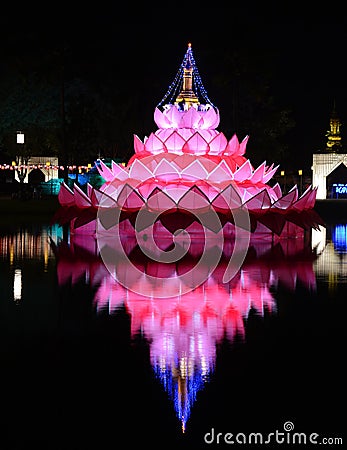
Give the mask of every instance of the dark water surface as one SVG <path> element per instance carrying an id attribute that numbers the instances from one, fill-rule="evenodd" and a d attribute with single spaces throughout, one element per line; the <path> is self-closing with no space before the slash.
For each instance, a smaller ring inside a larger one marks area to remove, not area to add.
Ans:
<path id="1" fill-rule="evenodd" d="M 131 274 L 121 260 L 107 268 L 95 250 L 97 245 L 92 238 L 79 239 L 63 238 L 63 229 L 42 224 L 0 227 L 1 415 L 1 449 L 81 449 L 170 448 L 251 447 L 245 441 L 258 438 L 258 446 L 292 446 L 293 432 L 302 433 L 301 437 L 323 443 L 323 438 L 338 446 L 345 429 L 344 399 L 346 378 L 345 364 L 347 280 L 347 223 L 334 223 L 312 235 L 312 242 L 308 247 L 294 242 L 252 244 L 241 268 L 235 277 L 226 283 L 222 280 L 228 257 L 227 251 L 218 266 L 203 284 L 188 294 L 167 299 L 156 297 L 155 293 L 169 288 L 170 282 L 197 263 L 194 251 L 174 267 L 145 260 L 133 242 L 127 242 L 129 259 L 142 271 L 164 280 L 154 290 L 149 279 Z M 143 297 L 137 293 L 139 289 L 154 295 Z"/>

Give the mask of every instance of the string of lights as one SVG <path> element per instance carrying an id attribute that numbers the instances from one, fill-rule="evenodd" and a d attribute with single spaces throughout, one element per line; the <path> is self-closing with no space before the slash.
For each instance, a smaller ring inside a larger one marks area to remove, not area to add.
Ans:
<path id="1" fill-rule="evenodd" d="M 170 84 L 168 89 L 161 101 L 158 103 L 157 107 L 161 107 L 166 103 L 173 104 L 175 100 L 182 88 L 183 84 L 183 79 L 184 69 L 191 65 L 193 72 L 193 85 L 195 94 L 207 104 L 209 104 L 216 109 L 215 105 L 211 101 L 203 84 L 194 58 L 192 49 L 191 44 L 188 44 L 188 48 L 181 64 L 172 83 Z"/>
<path id="2" fill-rule="evenodd" d="M 40 165 L 28 164 L 19 165 L 7 164 L 0 164 L 0 170 L 32 170 L 36 169 L 63 170 L 67 170 L 72 171 L 77 169 L 78 170 L 83 170 L 85 171 L 90 170 L 94 167 L 90 164 L 86 165 L 70 165 L 68 166 L 54 165 L 38 164 Z"/>

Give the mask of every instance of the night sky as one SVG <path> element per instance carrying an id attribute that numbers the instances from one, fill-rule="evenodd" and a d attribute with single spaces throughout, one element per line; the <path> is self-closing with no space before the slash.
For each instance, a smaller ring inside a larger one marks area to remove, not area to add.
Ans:
<path id="1" fill-rule="evenodd" d="M 344 124 L 347 120 L 347 97 L 344 67 L 347 16 L 343 8 L 335 4 L 315 4 L 313 9 L 300 3 L 232 2 L 214 2 L 202 7 L 198 2 L 161 4 L 151 2 L 133 3 L 110 3 L 95 2 L 78 7 L 59 3 L 50 3 L 35 10 L 31 5 L 5 8 L 0 17 L 1 63 L 16 56 L 30 60 L 30 54 L 42 55 L 63 44 L 71 50 L 73 69 L 87 78 L 92 78 L 101 83 L 104 78 L 111 79 L 115 86 L 128 80 L 123 89 L 143 95 L 145 107 L 138 113 L 149 115 L 152 121 L 154 108 L 164 95 L 175 75 L 187 49 L 187 43 L 191 42 L 196 62 L 205 87 L 214 104 L 219 107 L 222 130 L 224 108 L 231 104 L 232 99 L 227 99 L 214 89 L 214 77 L 226 76 L 224 62 L 228 55 L 236 52 L 245 58 L 256 59 L 257 69 L 260 73 L 267 71 L 271 73 L 270 84 L 279 104 L 292 109 L 296 127 L 288 138 L 293 157 L 310 159 L 312 154 L 325 148 L 325 134 L 329 127 L 329 121 L 334 101 L 342 124 L 342 136 L 344 140 Z M 142 138 L 148 130 L 133 130 Z"/>

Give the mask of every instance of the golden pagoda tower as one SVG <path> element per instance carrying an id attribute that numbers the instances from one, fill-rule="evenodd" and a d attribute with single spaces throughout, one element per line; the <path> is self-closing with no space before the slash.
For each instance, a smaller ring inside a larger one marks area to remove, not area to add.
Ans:
<path id="1" fill-rule="evenodd" d="M 330 120 L 330 129 L 327 133 L 326 135 L 328 139 L 326 146 L 326 152 L 331 153 L 339 153 L 342 147 L 340 131 L 341 123 L 336 111 L 335 102 L 334 100 L 334 102 L 333 109 Z"/>
<path id="2" fill-rule="evenodd" d="M 191 42 L 188 45 L 188 50 L 186 54 L 186 59 L 185 64 L 183 68 L 183 80 L 182 89 L 180 93 L 176 99 L 175 104 L 183 109 L 189 109 L 193 105 L 200 105 L 199 100 L 197 96 L 193 90 L 193 67 L 191 49 Z"/>

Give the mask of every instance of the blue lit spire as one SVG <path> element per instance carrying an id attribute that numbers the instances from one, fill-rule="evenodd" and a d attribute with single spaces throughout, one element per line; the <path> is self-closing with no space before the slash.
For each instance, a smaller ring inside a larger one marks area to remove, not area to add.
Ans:
<path id="1" fill-rule="evenodd" d="M 189 419 L 194 402 L 196 401 L 198 392 L 203 389 L 204 385 L 208 380 L 214 369 L 214 364 L 213 360 L 203 358 L 199 361 L 193 361 L 192 356 L 187 358 L 187 352 L 181 352 L 177 351 L 173 357 L 168 360 L 161 358 L 153 361 L 153 367 L 156 375 L 161 382 L 166 391 L 173 402 L 176 414 L 181 423 L 182 432 L 184 433 L 186 429 L 186 424 Z"/>
<path id="2" fill-rule="evenodd" d="M 178 71 L 173 81 L 162 99 L 157 106 L 160 107 L 166 104 L 174 104 L 183 109 L 188 109 L 193 106 L 199 109 L 201 104 L 205 105 L 208 104 L 217 109 L 210 100 L 204 87 L 194 59 L 192 48 L 189 42 L 188 48 Z"/>

